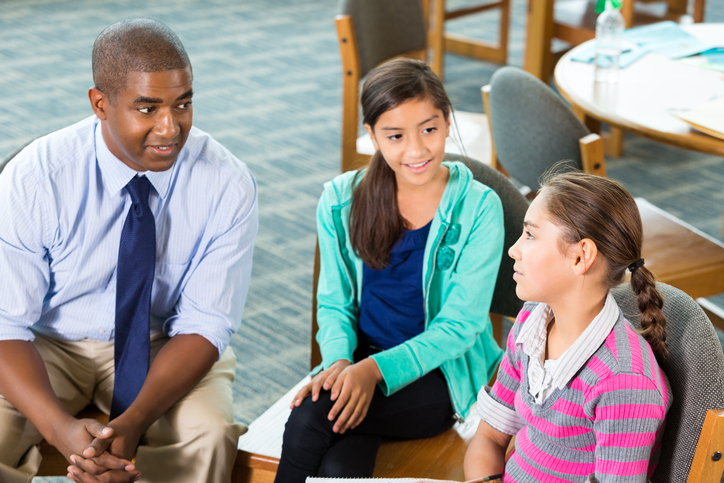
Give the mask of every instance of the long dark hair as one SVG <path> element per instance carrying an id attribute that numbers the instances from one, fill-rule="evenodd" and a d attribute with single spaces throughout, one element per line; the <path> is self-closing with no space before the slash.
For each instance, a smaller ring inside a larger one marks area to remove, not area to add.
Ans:
<path id="1" fill-rule="evenodd" d="M 628 191 L 618 182 L 600 176 L 578 172 L 555 173 L 555 169 L 545 175 L 541 183 L 546 205 L 545 209 L 562 232 L 562 244 L 571 244 L 587 238 L 595 243 L 599 252 L 608 264 L 607 285 L 610 289 L 621 283 L 627 268 L 631 273 L 631 286 L 637 297 L 637 302 L 641 315 L 640 321 L 644 338 L 648 341 L 657 356 L 667 357 L 666 334 L 666 319 L 661 309 L 664 301 L 655 284 L 655 276 L 640 262 L 643 237 L 643 228 L 637 205 Z"/>
<path id="2" fill-rule="evenodd" d="M 399 211 L 397 200 L 397 187 L 395 174 L 378 150 L 373 156 L 364 176 L 354 190 L 350 215 L 350 239 L 356 254 L 371 268 L 382 269 L 388 265 L 391 249 L 401 236 L 406 223 Z M 428 65 L 421 61 L 410 59 L 396 59 L 378 66 L 369 73 L 363 85 L 361 100 L 364 124 L 370 125 L 373 130 L 380 116 L 387 111 L 407 101 L 414 99 L 427 99 L 442 112 L 447 121 L 453 108 L 444 90 L 442 83 Z"/>

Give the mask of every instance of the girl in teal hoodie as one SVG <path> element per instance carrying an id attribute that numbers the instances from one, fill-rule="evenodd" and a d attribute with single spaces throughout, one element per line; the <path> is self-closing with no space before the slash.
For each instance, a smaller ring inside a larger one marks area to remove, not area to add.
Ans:
<path id="1" fill-rule="evenodd" d="M 296 395 L 285 431 L 276 483 L 303 483 L 307 476 L 348 477 L 371 477 L 381 438 L 421 438 L 434 436 L 450 428 L 456 419 L 466 417 L 480 387 L 487 383 L 503 355 L 493 338 L 488 313 L 503 248 L 503 213 L 497 193 L 473 179 L 471 172 L 463 164 L 443 162 L 452 106 L 439 79 L 424 62 L 399 58 L 371 70 L 364 84 L 361 101 L 365 126 L 377 150 L 366 170 L 345 173 L 326 184 L 316 213 L 321 266 L 317 296 L 318 340 L 323 360 L 311 382 Z"/>

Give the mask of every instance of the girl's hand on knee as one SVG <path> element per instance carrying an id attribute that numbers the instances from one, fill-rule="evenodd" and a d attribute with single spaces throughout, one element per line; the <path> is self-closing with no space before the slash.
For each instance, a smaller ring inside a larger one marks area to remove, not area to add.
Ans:
<path id="1" fill-rule="evenodd" d="M 351 362 L 341 359 L 336 361 L 328 368 L 322 371 L 312 378 L 312 381 L 306 385 L 297 393 L 293 399 L 290 409 L 298 407 L 307 396 L 312 395 L 312 400 L 316 402 L 322 389 L 328 390 L 333 386 L 339 375 L 345 368 L 351 365 Z"/>
<path id="2" fill-rule="evenodd" d="M 357 427 L 365 418 L 377 384 L 382 381 L 382 376 L 376 363 L 373 359 L 367 358 L 346 368 L 341 372 L 331 390 L 331 398 L 335 403 L 328 416 L 329 421 L 336 420 L 333 430 L 339 433 L 344 433 L 347 429 Z"/>
<path id="3" fill-rule="evenodd" d="M 330 390 L 337 380 L 339 376 L 345 369 L 351 365 L 350 361 L 342 359 L 336 361 L 328 368 L 320 373 L 312 380 L 311 387 L 312 400 L 316 402 L 322 389 Z"/>

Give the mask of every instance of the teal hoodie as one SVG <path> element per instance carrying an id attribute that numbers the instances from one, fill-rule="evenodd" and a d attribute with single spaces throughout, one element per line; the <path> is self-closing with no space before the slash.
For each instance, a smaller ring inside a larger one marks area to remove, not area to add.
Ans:
<path id="1" fill-rule="evenodd" d="M 446 378 L 453 406 L 459 418 L 464 418 L 475 401 L 479 389 L 487 383 L 501 360 L 503 352 L 493 338 L 491 322 L 488 314 L 502 254 L 504 232 L 502 203 L 492 189 L 476 181 L 467 167 L 459 162 L 444 162 L 449 169 L 449 180 L 429 232 L 423 260 L 423 287 L 426 318 L 424 332 L 399 345 L 371 356 L 377 364 L 383 377 L 380 387 L 385 395 L 389 395 L 439 367 Z M 342 174 L 326 184 L 317 209 L 317 226 L 321 265 L 317 296 L 318 341 L 324 361 L 315 372 L 341 359 L 353 361 L 352 356 L 357 344 L 357 327 L 363 275 L 363 262 L 355 253 L 349 238 L 349 217 L 353 188 L 361 176 L 355 178 L 356 170 Z"/>

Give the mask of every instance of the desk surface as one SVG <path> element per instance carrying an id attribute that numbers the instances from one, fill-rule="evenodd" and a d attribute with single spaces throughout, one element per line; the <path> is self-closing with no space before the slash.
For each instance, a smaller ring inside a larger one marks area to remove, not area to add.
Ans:
<path id="1" fill-rule="evenodd" d="M 724 141 L 693 130 L 689 125 L 669 113 L 675 110 L 687 110 L 717 97 L 724 97 L 724 79 L 721 72 L 693 66 L 652 53 L 647 54 L 626 68 L 620 70 L 618 83 L 594 83 L 594 65 L 570 60 L 577 52 L 588 47 L 589 41 L 575 48 L 562 57 L 555 69 L 554 78 L 559 91 L 571 104 L 573 110 L 627 131 L 658 141 L 684 148 L 724 156 Z M 724 37 L 724 24 L 691 24 L 683 28 L 700 39 L 716 44 L 721 44 Z"/>

